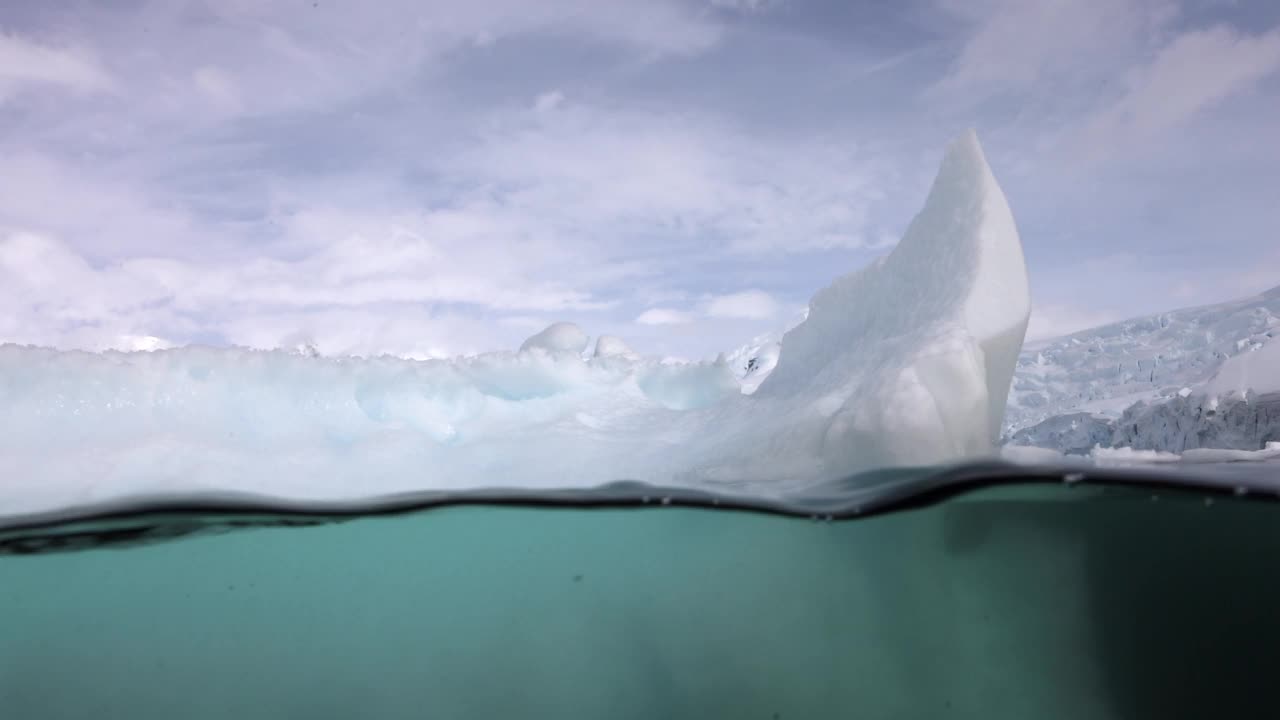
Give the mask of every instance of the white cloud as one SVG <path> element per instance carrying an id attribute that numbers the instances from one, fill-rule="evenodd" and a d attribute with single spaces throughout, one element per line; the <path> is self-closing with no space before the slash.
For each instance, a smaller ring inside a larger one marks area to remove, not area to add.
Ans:
<path id="1" fill-rule="evenodd" d="M 610 50 L 619 63 L 698 55 L 718 45 L 723 31 L 717 19 L 679 0 L 580 2 L 576 0 L 478 0 L 461 4 L 447 0 L 389 0 L 370 6 L 338 2 L 300 3 L 289 0 L 236 1 L 191 3 L 180 8 L 162 3 L 85 3 L 58 12 L 57 35 L 69 45 L 54 47 L 0 31 L 0 101 L 15 88 L 36 84 L 57 85 L 82 92 L 111 90 L 120 102 L 69 111 L 60 105 L 43 120 L 40 134 L 64 136 L 82 142 L 93 135 L 109 138 L 116 147 L 129 140 L 144 144 L 170 138 L 191 138 L 248 109 L 259 117 L 324 110 L 397 89 L 401 98 L 428 91 L 423 75 L 440 71 L 468 53 L 492 52 L 492 47 L 519 37 L 554 38 Z M 192 108 L 212 106 L 219 112 L 192 112 Z M 95 58 L 110 59 L 110 75 Z M 425 106 L 441 105 L 423 97 Z"/>
<path id="2" fill-rule="evenodd" d="M 286 0 L 264 0 L 256 2 L 218 2 L 205 5 L 213 20 L 194 27 L 179 14 L 156 9 L 104 14 L 100 36 L 151 49 L 196 40 L 204 47 L 222 48 L 220 70 L 245 89 L 254 102 L 290 106 L 358 94 L 411 77 L 426 63 L 439 63 L 453 52 L 470 47 L 483 49 L 515 37 L 542 34 L 583 37 L 648 58 L 697 54 L 718 44 L 723 30 L 713 20 L 679 0 L 652 0 L 641 4 L 624 0 L 596 0 L 585 4 L 576 0 L 482 0 L 460 3 L 449 0 L 389 0 L 373 5 L 321 2 L 313 8 Z M 178 58 L 176 69 L 190 73 L 198 68 L 181 66 L 182 58 L 199 58 L 203 53 L 164 52 L 164 59 Z"/>
<path id="3" fill-rule="evenodd" d="M 254 315 L 237 315 L 227 318 L 221 329 L 228 342 L 235 345 L 266 349 L 293 349 L 309 345 L 323 355 L 334 356 L 356 355 L 369 357 L 387 354 L 421 360 L 468 355 L 497 350 L 514 350 L 529 332 L 481 320 L 476 316 L 455 312 L 438 312 L 424 306 L 374 306 L 272 311 Z"/>
<path id="4" fill-rule="evenodd" d="M 112 166 L 91 160 L 79 163 L 63 161 L 48 154 L 19 149 L 7 152 L 0 178 L 0 231 L 29 230 L 66 239 L 73 247 L 93 249 L 96 256 L 123 257 L 140 254 L 177 253 L 187 257 L 210 249 L 217 244 L 211 228 L 197 226 L 190 214 L 179 209 L 163 195 L 146 187 L 137 176 L 135 168 Z"/>
<path id="5" fill-rule="evenodd" d="M 147 335 L 178 343 L 194 338 L 268 345 L 302 332 L 328 352 L 406 352 L 508 346 L 552 320 L 581 319 L 593 334 L 611 328 L 641 348 L 688 355 L 785 316 L 749 299 L 709 297 L 707 286 L 764 287 L 797 298 L 875 251 L 890 247 L 929 184 L 946 127 L 977 123 L 1023 228 L 1031 258 L 1048 256 L 1045 230 L 1070 215 L 1082 258 L 1117 243 L 1137 254 L 1182 253 L 1164 266 L 1072 275 L 1032 330 L 1043 335 L 1097 319 L 1088 306 L 1160 309 L 1204 260 L 1244 269 L 1266 265 L 1255 252 L 1276 214 L 1265 202 L 1272 133 L 1264 123 L 1277 98 L 1266 74 L 1275 32 L 1200 29 L 1178 36 L 1167 0 L 936 0 L 949 11 L 916 35 L 921 16 L 893 9 L 894 46 L 867 47 L 853 27 L 838 42 L 805 34 L 819 11 L 788 2 L 785 16 L 734 17 L 774 3 L 702 0 L 392 1 L 367 7 L 345 3 L 232 0 L 170 8 L 161 3 L 83 3 L 54 15 L 17 13 L 58 27 L 11 27 L 0 39 L 0 59 L 41 57 L 50 62 L 0 63 L 0 95 L 22 93 L 0 123 L 0 243 L 17 229 L 57 240 L 58 248 L 22 265 L 20 247 L 5 246 L 20 269 L 0 272 L 0 340 L 26 338 L 69 346 L 123 346 Z M 1133 163 L 1119 179 L 1093 167 L 1064 178 L 1059 150 L 1086 125 L 1109 153 L 1198 118 L 1230 96 L 1233 113 L 1196 126 L 1197 142 L 1155 143 L 1153 151 L 1184 178 Z M 1191 207 L 1206 183 L 1247 190 L 1212 206 L 1226 241 L 1196 251 L 1190 229 L 1174 238 L 1175 206 Z M 1114 293 L 1102 299 L 1072 295 L 1082 275 Z M 735 61 L 794 49 L 763 73 Z M 918 102 L 930 72 L 945 72 L 922 112 Z M 637 324 L 635 313 L 653 307 L 667 324 Z M 1239 156 L 1219 157 L 1224 134 L 1249 126 L 1229 141 Z M 866 74 L 905 60 L 911 64 L 891 78 Z M 1194 299 L 1231 285 L 1214 277 Z M 956 53 L 943 70 L 938 46 Z M 1250 172 L 1230 168 L 1249 152 Z M 1205 8 L 1177 23 L 1205 22 Z"/>
<path id="6" fill-rule="evenodd" d="M 722 318 L 755 319 L 768 319 L 774 317 L 778 311 L 778 304 L 769 294 L 758 290 L 751 290 L 742 292 L 719 296 L 714 298 L 709 302 L 706 313 L 711 317 Z"/>
<path id="7" fill-rule="evenodd" d="M 743 12 L 759 12 L 778 4 L 782 0 L 710 0 L 711 5 L 721 8 Z"/>
<path id="8" fill-rule="evenodd" d="M 1182 33 L 1158 51 L 1150 62 L 1129 71 L 1124 94 L 1112 104 L 1099 112 L 1088 123 L 1084 135 L 1097 154 L 1138 141 L 1149 142 L 1229 97 L 1248 90 L 1280 69 L 1280 29 L 1257 35 L 1245 34 L 1224 25 Z"/>
<path id="9" fill-rule="evenodd" d="M 688 312 L 665 308 L 652 308 L 642 312 L 634 321 L 643 325 L 676 325 L 689 323 L 694 320 L 694 316 Z"/>
<path id="10" fill-rule="evenodd" d="M 68 12 L 59 29 L 68 44 L 46 80 L 22 79 L 23 85 L 49 85 L 15 134 L 0 134 L 0 239 L 11 262 L 0 274 L 0 339 L 89 348 L 130 346 L 131 338 L 218 339 L 262 345 L 285 341 L 290 323 L 336 348 L 372 349 L 377 342 L 342 324 L 389 325 L 388 317 L 418 317 L 418 306 L 465 305 L 492 324 L 502 317 L 529 318 L 526 325 L 566 313 L 607 313 L 612 307 L 683 306 L 698 296 L 696 262 L 707 263 L 722 253 L 783 253 L 861 244 L 867 209 L 877 198 L 877 172 L 856 148 L 803 135 L 769 136 L 710 114 L 665 110 L 565 84 L 519 86 L 474 110 L 450 95 L 452 64 L 498 52 L 514 37 L 569 43 L 634 72 L 704 52 L 722 42 L 724 16 L 683 0 L 578 2 L 574 0 L 453 2 L 395 0 L 375 8 L 234 0 L 191 7 L 197 18 L 149 4 L 116 9 L 92 4 Z M 424 346 L 388 330 L 387 347 L 416 353 L 456 346 L 424 330 Z M 71 106 L 52 83 L 82 91 L 111 90 L 111 96 Z M 494 338 L 530 329 L 502 322 Z M 324 317 L 337 325 L 321 332 L 307 319 Z M 9 50 L 31 42 L 0 35 Z M 91 59 L 109 58 L 112 77 Z M 699 315 L 671 310 L 665 321 Z M 47 271 L 47 284 L 26 281 Z M 633 328 L 630 315 L 612 321 Z"/>
<path id="11" fill-rule="evenodd" d="M 854 153 L 824 145 L 766 143 L 707 118 L 618 110 L 573 102 L 548 115 L 529 108 L 494 115 L 475 142 L 432 157 L 425 168 L 448 177 L 457 190 L 436 195 L 429 210 L 404 187 L 386 183 L 386 173 L 284 182 L 262 175 L 269 197 L 245 193 L 248 202 L 269 200 L 265 217 L 245 223 L 201 217 L 195 202 L 215 201 L 234 207 L 243 195 L 191 194 L 148 179 L 147 165 L 112 166 L 27 152 L 17 155 L 13 174 L 0 175 L 0 230 L 34 230 L 43 256 L 0 272 L 0 307 L 11 313 L 11 324 L 0 323 L 0 339 L 92 349 L 129 346 L 122 336 L 156 336 L 178 344 L 194 337 L 260 346 L 289 345 L 295 329 L 326 353 L 387 351 L 422 356 L 435 349 L 474 350 L 477 342 L 442 339 L 429 322 L 397 323 L 394 317 L 420 317 L 419 306 L 466 305 L 491 324 L 504 315 L 541 316 L 520 328 L 514 321 L 466 337 L 502 340 L 569 313 L 605 313 L 617 305 L 690 303 L 697 295 L 662 281 L 700 255 L 709 260 L 722 252 L 782 252 L 861 242 L 861 216 L 875 197 L 871 174 Z M 774 311 L 771 297 L 751 292 L 702 300 L 695 312 L 659 308 L 634 320 L 642 325 L 687 327 L 701 316 L 764 319 Z M 52 272 L 53 279 L 38 287 L 23 283 L 35 268 Z M 5 244 L 13 259 L 22 253 L 12 236 Z M 182 172 L 182 181 L 205 178 Z M 392 329 L 363 334 L 363 327 Z M 688 337 L 670 349 L 694 344 Z"/>
<path id="12" fill-rule="evenodd" d="M 236 84 L 227 73 L 213 66 L 204 66 L 195 71 L 193 75 L 193 81 L 197 87 L 209 100 L 215 107 L 224 112 L 235 114 L 240 112 L 243 108 L 243 102 Z"/>
<path id="13" fill-rule="evenodd" d="M 1175 6 L 1168 0 L 938 0 L 944 15 L 959 19 L 968 29 L 962 48 L 943 78 L 931 88 L 933 94 L 971 102 L 1008 91 L 1042 90 L 1052 81 L 1060 91 L 1074 90 L 1073 81 L 1114 73 L 1116 67 L 1160 32 L 1175 14 Z"/>
<path id="14" fill-rule="evenodd" d="M 452 174 L 477 177 L 503 188 L 502 202 L 557 228 L 560 236 L 589 230 L 594 244 L 611 234 L 617 243 L 631 242 L 630 233 L 662 233 L 713 242 L 742 253 L 786 253 L 865 245 L 869 208 L 882 198 L 883 173 L 875 158 L 855 147 L 797 137 L 767 138 L 747 134 L 730 124 L 704 116 L 606 108 L 583 104 L 560 104 L 555 113 L 503 114 L 489 123 L 477 144 L 463 149 L 444 164 Z"/>
<path id="15" fill-rule="evenodd" d="M 345 322 L 379 309 L 365 321 L 378 328 L 419 305 L 462 304 L 476 308 L 492 322 L 502 313 L 544 313 L 541 323 L 565 313 L 604 312 L 616 304 L 687 302 L 690 296 L 645 284 L 687 264 L 690 254 L 655 255 L 647 240 L 633 242 L 634 234 L 661 228 L 660 238 L 683 243 L 700 234 L 720 237 L 707 254 L 748 241 L 788 242 L 822 226 L 789 224 L 790 217 L 817 216 L 810 193 L 833 205 L 842 201 L 826 174 L 808 180 L 796 152 L 734 136 L 755 154 L 747 164 L 717 161 L 715 155 L 743 156 L 712 123 L 645 114 L 605 113 L 579 104 L 563 111 L 581 123 L 497 126 L 475 146 L 438 160 L 463 189 L 429 210 L 411 209 L 414 200 L 400 188 L 372 186 L 358 177 L 329 184 L 292 184 L 275 190 L 267 221 L 210 225 L 165 188 L 138 183 L 138 177 L 27 153 L 19 157 L 18 172 L 0 177 L 0 228 L 37 230 L 44 257 L 10 268 L 0 302 L 17 323 L 0 329 L 0 339 L 85 348 L 121 347 L 120 336 L 157 336 L 173 342 L 214 337 L 257 346 L 288 343 L 285 321 L 310 329 L 307 316 L 330 317 Z M 758 319 L 769 312 L 769 297 L 749 293 L 704 301 L 720 316 Z M 374 340 L 334 326 L 315 343 L 325 352 L 376 352 Z M 387 336 L 385 350 L 421 355 L 431 348 L 456 347 L 431 334 L 430 348 Z M 687 324 L 696 314 L 673 310 L 642 315 L 641 323 Z M 759 202 L 759 182 L 790 186 L 773 203 Z M 33 268 L 50 270 L 55 278 L 38 288 L 22 284 Z M 655 120 L 639 151 L 627 142 Z M 768 236 L 740 233 L 745 217 Z M 252 242 L 269 221 L 274 237 L 268 242 Z M 613 178 L 639 172 L 645 179 L 611 184 Z M 584 128 L 582 144 L 570 143 L 573 128 Z M 11 239 L 6 246 L 15 258 L 20 244 Z M 503 333 L 528 331 L 506 323 Z M 869 182 L 851 171 L 854 184 Z M 67 296 L 59 288 L 80 289 Z"/>
<path id="16" fill-rule="evenodd" d="M 113 89 L 114 83 L 106 69 L 88 52 L 82 48 L 50 46 L 17 35 L 0 32 L 0 100 L 25 85 L 50 85 L 81 93 L 107 92 Z"/>
<path id="17" fill-rule="evenodd" d="M 1017 112 L 996 126 L 1016 134 L 1024 151 L 1009 160 L 1026 170 L 1045 161 L 1074 169 L 1093 160 L 1112 157 L 1138 145 L 1163 149 L 1164 135 L 1230 97 L 1247 92 L 1280 68 L 1280 29 L 1251 33 L 1223 24 L 1205 26 L 1204 9 L 1190 13 L 1184 2 L 1165 0 L 936 0 L 940 17 L 952 20 L 947 30 L 958 30 L 963 41 L 943 76 L 927 88 L 923 98 L 934 108 L 971 113 L 974 107 L 992 99 L 1016 103 Z M 1038 154 L 1055 150 L 1048 158 Z"/>
<path id="18" fill-rule="evenodd" d="M 131 337 L 157 336 L 172 342 L 212 333 L 232 342 L 267 348 L 286 344 L 297 331 L 316 337 L 322 350 L 330 352 L 396 352 L 423 355 L 431 346 L 475 351 L 466 340 L 506 335 L 472 330 L 452 341 L 432 331 L 411 340 L 414 332 L 438 326 L 432 307 L 467 305 L 480 310 L 529 310 L 559 312 L 607 307 L 585 294 L 520 274 L 518 266 L 453 267 L 437 246 L 407 231 L 394 232 L 376 237 L 353 236 L 292 261 L 250 256 L 233 261 L 192 263 L 162 258 L 131 258 L 96 268 L 68 247 L 48 237 L 19 232 L 0 239 L 0 307 L 6 308 L 0 326 L 0 341 L 95 349 L 121 346 Z M 520 334 L 512 327 L 505 334 Z"/>
<path id="19" fill-rule="evenodd" d="M 565 98 L 564 94 L 557 90 L 555 91 L 549 91 L 541 94 L 535 99 L 534 108 L 536 112 L 548 112 L 553 110 L 559 106 L 564 102 Z"/>

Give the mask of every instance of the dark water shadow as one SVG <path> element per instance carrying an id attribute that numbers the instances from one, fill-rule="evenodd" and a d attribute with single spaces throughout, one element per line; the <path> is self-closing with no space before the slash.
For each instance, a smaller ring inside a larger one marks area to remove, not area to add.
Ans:
<path id="1" fill-rule="evenodd" d="M 1095 624 L 1095 639 L 1107 689 L 1121 718 L 1280 718 L 1280 559 L 1280 518 L 1272 506 L 1256 502 L 1187 496 L 1150 501 L 1147 510 L 1128 504 L 1100 504 L 1081 514 L 1079 531 L 1087 540 L 1086 558 Z"/>
<path id="2" fill-rule="evenodd" d="M 1070 576 L 1085 587 L 1061 587 L 1051 590 L 1028 586 L 1025 568 L 1009 567 L 1005 592 L 1015 587 L 1027 603 L 1037 603 L 1034 649 L 1028 656 L 1028 677 L 1057 672 L 1054 684 L 1071 688 L 1092 686 L 1080 678 L 1087 674 L 1101 696 L 1104 716 L 1129 720 L 1153 718 L 1280 718 L 1280 518 L 1274 503 L 1185 489 L 1126 487 L 1084 489 L 1095 494 L 1082 502 L 959 503 L 947 509 L 945 528 L 948 548 L 957 558 L 986 553 L 998 563 L 1017 554 L 1019 547 L 1038 546 L 1032 554 L 1044 563 L 1053 558 L 1071 558 L 1081 574 Z M 1085 644 L 1074 654 L 1055 646 L 1067 633 L 1083 632 Z M 1081 594 L 1084 602 L 1072 604 L 1065 597 Z M 1050 628 L 1056 614 L 1061 629 Z"/>

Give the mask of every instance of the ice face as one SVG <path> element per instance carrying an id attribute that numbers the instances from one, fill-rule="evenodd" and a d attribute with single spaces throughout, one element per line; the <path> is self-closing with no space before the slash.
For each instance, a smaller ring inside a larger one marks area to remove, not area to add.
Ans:
<path id="1" fill-rule="evenodd" d="M 674 365 L 638 358 L 617 340 L 601 338 L 589 358 L 587 334 L 575 325 L 559 322 L 525 341 L 520 350 L 445 361 L 306 357 L 298 354 L 194 347 L 143 353 L 94 354 L 5 346 L 0 349 L 0 473 L 5 479 L 0 516 L 138 496 L 236 492 L 300 500 L 343 500 L 425 489 L 587 487 L 618 480 L 732 489 L 763 496 L 881 466 L 948 462 L 991 452 L 1030 309 L 1022 250 L 1011 214 L 972 132 L 951 144 L 924 208 L 891 255 L 838 281 L 815 295 L 807 319 L 786 335 L 775 369 L 752 395 L 743 395 L 729 361 Z"/>

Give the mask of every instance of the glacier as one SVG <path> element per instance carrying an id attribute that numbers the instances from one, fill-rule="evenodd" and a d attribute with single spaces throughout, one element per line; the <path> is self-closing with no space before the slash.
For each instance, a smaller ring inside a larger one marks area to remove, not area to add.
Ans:
<path id="1" fill-rule="evenodd" d="M 949 144 L 924 206 L 892 253 L 817 292 L 805 317 L 746 379 L 724 355 L 714 362 L 673 364 L 639 357 L 618 337 L 591 339 L 576 324 L 558 323 L 528 339 L 518 350 L 445 360 L 315 357 L 305 353 L 200 347 L 95 354 L 0 345 L 0 518 L 148 497 L 176 498 L 226 494 L 297 501 L 345 501 L 427 490 L 575 488 L 628 480 L 658 485 L 731 490 L 763 497 L 876 468 L 936 464 L 989 456 L 999 438 L 1006 401 L 1031 310 L 1026 269 L 1015 221 L 972 130 Z"/>
<path id="2" fill-rule="evenodd" d="M 1268 447 L 1280 440 L 1280 294 L 1280 287 L 1247 299 L 1127 321 L 1031 346 L 1024 351 L 1010 396 L 1010 444 L 1054 449 L 1070 454 L 1109 459 L 1165 461 L 1182 454 L 1185 461 L 1202 462 L 1211 457 L 1227 461 L 1272 459 Z M 1111 448 L 1138 452 L 1108 453 Z"/>
<path id="3" fill-rule="evenodd" d="M 1005 431 L 1008 435 L 1045 421 L 1077 412 L 1112 420 L 1136 402 L 1157 402 L 1174 398 L 1183 388 L 1194 388 L 1210 380 L 1226 360 L 1261 348 L 1280 335 L 1280 286 L 1259 294 L 1239 300 L 1160 313 L 1118 322 L 1056 338 L 1027 343 L 1018 362 L 1006 412 Z"/>

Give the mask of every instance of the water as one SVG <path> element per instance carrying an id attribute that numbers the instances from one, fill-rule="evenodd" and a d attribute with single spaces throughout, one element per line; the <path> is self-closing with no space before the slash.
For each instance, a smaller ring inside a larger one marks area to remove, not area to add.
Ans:
<path id="1" fill-rule="evenodd" d="M 1280 667 L 1280 523 L 1273 502 L 1224 490 L 1207 509 L 1205 490 L 1169 487 L 1121 486 L 1057 481 L 970 490 L 897 511 L 820 523 L 799 515 L 657 503 L 587 507 L 464 504 L 295 527 L 255 527 L 70 552 L 13 553 L 41 548 L 25 530 L 0 535 L 0 654 L 0 716 L 18 718 L 837 718 L 1072 718 L 1275 717 L 1272 681 Z M 146 527 L 180 531 L 225 526 L 225 516 L 183 514 L 89 522 L 76 528 L 83 544 Z M 259 515 L 251 521 L 301 520 Z"/>

